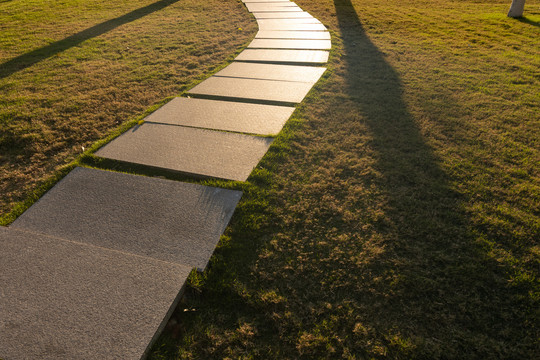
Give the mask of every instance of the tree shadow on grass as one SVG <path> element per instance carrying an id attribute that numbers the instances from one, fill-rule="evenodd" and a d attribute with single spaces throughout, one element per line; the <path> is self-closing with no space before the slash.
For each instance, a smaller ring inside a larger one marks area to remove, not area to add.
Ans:
<path id="1" fill-rule="evenodd" d="M 39 62 L 77 45 L 87 40 L 101 35 L 123 25 L 141 18 L 164 8 L 177 2 L 179 0 L 161 0 L 144 7 L 137 9 L 119 17 L 109 20 L 91 27 L 64 39 L 16 57 L 1 64 L 0 65 L 0 79 L 7 77 L 17 72 L 25 69 Z"/>
<path id="2" fill-rule="evenodd" d="M 529 19 L 526 17 L 520 17 L 515 19 L 519 21 L 519 22 L 534 26 L 539 27 L 540 27 L 540 22 Z"/>
<path id="3" fill-rule="evenodd" d="M 355 103 L 373 137 L 371 144 L 375 154 L 377 170 L 383 175 L 378 185 L 388 198 L 385 210 L 388 222 L 380 225 L 379 232 L 386 234 L 385 249 L 368 269 L 378 281 L 367 280 L 366 285 L 374 291 L 358 294 L 377 316 L 366 315 L 363 320 L 382 337 L 388 349 L 402 355 L 410 350 L 416 357 L 440 358 L 459 358 L 465 356 L 472 358 L 492 357 L 515 358 L 530 355 L 534 352 L 534 331 L 528 323 L 533 309 L 527 300 L 527 292 L 511 288 L 508 283 L 509 270 L 492 260 L 476 241 L 463 208 L 464 199 L 454 190 L 433 151 L 425 142 L 403 100 L 402 85 L 398 75 L 366 34 L 358 15 L 350 0 L 334 0 L 338 24 L 343 37 L 346 67 L 347 93 Z"/>

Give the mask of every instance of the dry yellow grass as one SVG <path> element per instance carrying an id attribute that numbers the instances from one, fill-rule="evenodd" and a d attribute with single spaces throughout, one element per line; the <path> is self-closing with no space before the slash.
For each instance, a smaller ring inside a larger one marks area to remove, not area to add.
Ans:
<path id="1" fill-rule="evenodd" d="M 97 140 L 105 136 L 119 125 L 140 115 L 144 110 L 168 97 L 176 95 L 200 76 L 204 76 L 220 65 L 252 37 L 257 25 L 237 1 L 211 0 L 207 1 L 187 0 L 84 1 L 72 0 L 60 2 L 50 0 L 0 1 L 0 216 L 7 214 L 17 202 L 23 200 L 42 182 Z"/>
<path id="2" fill-rule="evenodd" d="M 505 17 L 511 1 L 399 0 L 297 0 L 298 4 L 326 24 L 334 35 L 329 73 L 290 121 L 244 189 L 244 195 L 227 234 L 205 274 L 191 279 L 191 289 L 155 350 L 153 359 L 521 359 L 537 357 L 539 328 L 540 209 L 539 138 L 540 112 L 539 1 L 527 1 L 526 18 L 519 21 Z"/>

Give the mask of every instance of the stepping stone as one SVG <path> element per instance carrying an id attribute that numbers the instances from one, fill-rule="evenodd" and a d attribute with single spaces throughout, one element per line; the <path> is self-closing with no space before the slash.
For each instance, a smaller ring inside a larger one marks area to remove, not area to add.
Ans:
<path id="1" fill-rule="evenodd" d="M 316 50 L 282 50 L 252 49 L 246 49 L 237 56 L 235 60 L 239 61 L 254 62 L 283 63 L 304 63 L 323 64 L 328 62 L 329 52 Z"/>
<path id="2" fill-rule="evenodd" d="M 249 12 L 255 13 L 258 12 L 302 12 L 303 10 L 295 4 L 291 3 L 247 3 L 246 6 Z"/>
<path id="3" fill-rule="evenodd" d="M 297 23 L 284 23 L 279 25 L 277 24 L 268 24 L 259 22 L 259 30 L 287 31 L 311 31 L 309 32 L 318 31 L 327 31 L 327 28 L 323 24 Z"/>
<path id="4" fill-rule="evenodd" d="M 330 40 L 305 40 L 283 39 L 255 39 L 249 44 L 248 48 L 256 48 L 279 49 L 299 49 L 322 50 L 327 50 L 331 49 L 331 44 Z"/>
<path id="5" fill-rule="evenodd" d="M 255 39 L 295 39 L 318 40 L 331 40 L 330 33 L 326 31 L 315 31 L 311 32 L 305 31 L 259 31 L 256 35 Z"/>
<path id="6" fill-rule="evenodd" d="M 273 139 L 239 134 L 152 123 L 146 123 L 128 131 L 98 151 L 96 155 L 106 158 L 171 170 L 194 175 L 241 181 L 245 181 L 268 149 Z"/>
<path id="7" fill-rule="evenodd" d="M 319 20 L 312 17 L 308 17 L 306 18 L 296 18 L 274 19 L 256 19 L 257 22 L 259 26 L 264 25 L 272 25 L 277 26 L 293 24 L 322 24 Z"/>
<path id="8" fill-rule="evenodd" d="M 281 1 L 277 2 L 245 2 L 245 4 L 248 8 L 251 7 L 297 7 L 299 6 L 295 3 L 290 1 Z"/>
<path id="9" fill-rule="evenodd" d="M 2 267 L 0 275 L 0 358 L 8 360 L 27 359 L 54 360 L 61 359 L 141 359 L 162 330 L 177 304 L 190 271 L 190 267 L 103 248 L 6 228 L 0 228 L 0 263 Z"/>
<path id="10" fill-rule="evenodd" d="M 289 12 L 285 11 L 273 12 L 253 12 L 254 17 L 257 19 L 289 19 L 310 18 L 314 18 L 310 14 L 304 11 L 295 11 L 297 10 Z"/>
<path id="11" fill-rule="evenodd" d="M 288 0 L 242 0 L 244 4 L 245 3 L 290 3 L 290 1 Z"/>
<path id="12" fill-rule="evenodd" d="M 284 65 L 261 64 L 251 63 L 234 62 L 213 76 L 259 79 L 286 81 L 316 83 L 325 71 L 327 68 L 320 67 L 306 66 Z"/>
<path id="13" fill-rule="evenodd" d="M 243 99 L 258 100 L 267 102 L 300 103 L 310 90 L 313 84 L 309 83 L 279 81 L 233 78 L 228 78 L 213 76 L 198 85 L 189 91 L 189 93 L 210 96 Z"/>
<path id="14" fill-rule="evenodd" d="M 171 101 L 147 117 L 144 121 L 175 125 L 240 132 L 267 135 L 273 135 L 279 133 L 283 126 L 292 114 L 295 109 L 294 107 L 265 105 L 191 98 L 176 98 Z"/>
<path id="15" fill-rule="evenodd" d="M 214 188 L 168 180 L 83 168 L 76 168 L 24 213 L 12 224 L 11 228 L 35 232 L 163 261 L 204 269 L 241 196 L 241 192 Z M 141 156 L 136 145 L 132 144 L 135 156 Z M 174 126 L 164 126 L 176 129 Z"/>

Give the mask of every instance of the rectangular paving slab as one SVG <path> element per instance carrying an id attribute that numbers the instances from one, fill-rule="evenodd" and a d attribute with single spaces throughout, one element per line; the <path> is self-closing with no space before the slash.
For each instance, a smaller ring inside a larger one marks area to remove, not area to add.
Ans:
<path id="1" fill-rule="evenodd" d="M 256 35 L 255 39 L 298 39 L 321 40 L 331 40 L 330 33 L 326 31 L 259 31 Z"/>
<path id="2" fill-rule="evenodd" d="M 299 49 L 322 50 L 327 50 L 331 49 L 331 40 L 307 40 L 285 39 L 255 39 L 249 44 L 248 48 L 255 48 L 278 49 Z"/>
<path id="3" fill-rule="evenodd" d="M 295 109 L 294 107 L 257 104 L 190 98 L 175 98 L 145 119 L 146 122 L 153 122 L 167 124 L 188 126 L 202 128 L 268 135 L 278 134 Z"/>
<path id="4" fill-rule="evenodd" d="M 275 25 L 298 24 L 322 24 L 318 19 L 311 17 L 307 17 L 305 18 L 296 18 L 274 19 L 256 19 L 256 23 L 257 22 L 259 26 L 264 25 Z"/>
<path id="5" fill-rule="evenodd" d="M 267 12 L 253 12 L 254 17 L 257 19 L 289 19 L 310 18 L 314 18 L 310 14 L 304 11 L 298 11 L 283 11 L 275 12 L 277 11 Z"/>
<path id="6" fill-rule="evenodd" d="M 288 0 L 242 0 L 243 3 L 290 3 L 290 1 Z"/>
<path id="7" fill-rule="evenodd" d="M 262 64 L 252 63 L 234 62 L 213 76 L 233 77 L 258 79 L 286 81 L 316 83 L 325 71 L 327 69 L 322 67 L 286 65 Z"/>
<path id="8" fill-rule="evenodd" d="M 244 2 L 247 7 L 263 7 L 261 8 L 270 7 L 298 7 L 298 5 L 291 1 L 282 2 L 284 1 L 280 1 L 278 2 Z"/>
<path id="9" fill-rule="evenodd" d="M 176 306 L 191 268 L 184 266 L 107 249 L 7 228 L 0 228 L 0 358 L 7 360 L 39 359 L 44 360 L 73 359 L 113 359 L 140 360 L 159 334 Z"/>
<path id="10" fill-rule="evenodd" d="M 235 60 L 239 61 L 256 62 L 283 63 L 304 63 L 323 64 L 328 62 L 329 52 L 316 50 L 292 50 L 270 49 L 246 49 L 237 56 Z"/>
<path id="11" fill-rule="evenodd" d="M 245 5 L 249 11 L 254 13 L 259 12 L 279 12 L 304 11 L 294 3 L 249 3 Z"/>
<path id="12" fill-rule="evenodd" d="M 291 23 L 275 24 L 271 24 L 259 23 L 259 30 L 287 31 L 327 31 L 327 28 L 323 24 L 309 23 Z"/>
<path id="13" fill-rule="evenodd" d="M 212 76 L 189 91 L 189 93 L 210 96 L 255 100 L 271 102 L 300 103 L 312 87 L 313 83 L 306 83 L 282 81 L 263 80 L 253 79 L 231 78 Z"/>
<path id="14" fill-rule="evenodd" d="M 10 228 L 31 231 L 165 261 L 204 269 L 241 196 L 241 192 L 215 188 L 155 178 L 84 168 L 76 168 L 48 192 L 13 223 Z"/>
<path id="15" fill-rule="evenodd" d="M 146 123 L 129 130 L 98 151 L 96 155 L 107 158 L 181 172 L 206 177 L 212 177 L 231 180 L 245 181 L 268 149 L 273 139 L 232 133 L 153 123 Z"/>

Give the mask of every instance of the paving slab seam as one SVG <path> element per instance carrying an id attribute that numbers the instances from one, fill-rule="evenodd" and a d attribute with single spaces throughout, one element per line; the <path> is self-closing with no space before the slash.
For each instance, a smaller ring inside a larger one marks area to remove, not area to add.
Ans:
<path id="1" fill-rule="evenodd" d="M 137 254 L 130 252 L 114 249 L 92 244 L 76 241 L 69 239 L 45 233 L 38 231 L 31 231 L 24 229 L 14 229 L 15 231 L 23 233 L 27 233 L 29 235 L 40 235 L 47 236 L 48 238 L 64 242 L 91 248 L 103 250 L 106 250 L 110 252 L 132 257 L 144 259 L 149 259 L 149 257 Z M 153 261 L 170 265 L 179 265 L 175 263 L 161 259 L 153 258 Z M 0 228 L 11 229 L 11 226 L 2 226 Z M 192 269 L 196 269 L 194 266 Z"/>
<path id="2" fill-rule="evenodd" d="M 201 94 L 191 93 L 183 96 L 187 98 L 191 98 L 202 99 L 223 101 L 227 102 L 236 103 L 255 104 L 276 106 L 295 107 L 298 103 L 294 102 L 280 101 L 264 100 L 244 98 L 241 97 L 213 95 Z M 214 128 L 210 130 L 215 130 Z"/>

